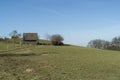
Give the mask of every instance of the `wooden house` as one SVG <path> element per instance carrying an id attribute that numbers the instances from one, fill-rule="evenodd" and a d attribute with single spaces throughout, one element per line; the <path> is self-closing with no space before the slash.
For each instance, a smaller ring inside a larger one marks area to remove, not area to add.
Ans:
<path id="1" fill-rule="evenodd" d="M 37 45 L 38 41 L 38 34 L 36 33 L 23 33 L 23 42 L 24 44 L 28 44 Z"/>

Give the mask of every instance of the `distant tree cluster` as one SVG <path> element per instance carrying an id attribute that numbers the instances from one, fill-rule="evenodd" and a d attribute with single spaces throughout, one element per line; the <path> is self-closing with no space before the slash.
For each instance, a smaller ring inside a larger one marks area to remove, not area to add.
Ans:
<path id="1" fill-rule="evenodd" d="M 116 50 L 120 50 L 120 37 L 115 37 L 111 40 L 113 41 L 108 42 L 110 41 L 107 41 L 99 39 L 92 40 L 88 43 L 87 47 L 92 48 L 103 49 Z"/>
<path id="2" fill-rule="evenodd" d="M 105 49 L 110 45 L 110 42 L 104 40 L 98 39 L 94 39 L 96 40 L 92 40 L 88 43 L 88 47 L 92 48 Z"/>

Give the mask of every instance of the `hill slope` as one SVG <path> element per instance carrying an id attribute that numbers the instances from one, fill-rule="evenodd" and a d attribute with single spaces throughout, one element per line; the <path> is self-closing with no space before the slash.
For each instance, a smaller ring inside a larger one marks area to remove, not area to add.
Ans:
<path id="1" fill-rule="evenodd" d="M 26 48 L 13 51 L 6 52 L 4 53 L 0 53 L 0 80 L 119 80 L 120 78 L 120 52 L 114 51 L 106 51 L 94 49 L 90 49 L 81 47 L 73 46 L 59 46 L 61 47 L 55 46 L 30 46 Z"/>

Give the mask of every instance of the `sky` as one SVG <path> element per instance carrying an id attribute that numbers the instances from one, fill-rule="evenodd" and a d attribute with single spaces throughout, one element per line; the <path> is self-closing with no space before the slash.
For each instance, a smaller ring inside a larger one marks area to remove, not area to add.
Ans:
<path id="1" fill-rule="evenodd" d="M 19 32 L 17 33 L 32 32 L 30 33 L 36 32 L 38 33 L 41 39 L 46 39 L 45 35 L 47 34 L 51 35 L 55 34 L 59 34 L 63 36 L 64 38 L 64 43 L 72 44 L 75 45 L 86 46 L 90 40 L 97 39 L 111 40 L 112 38 L 116 36 L 120 36 L 120 0 L 0 0 L 0 37 L 10 36 L 8 34 L 14 30 L 16 30 Z"/>

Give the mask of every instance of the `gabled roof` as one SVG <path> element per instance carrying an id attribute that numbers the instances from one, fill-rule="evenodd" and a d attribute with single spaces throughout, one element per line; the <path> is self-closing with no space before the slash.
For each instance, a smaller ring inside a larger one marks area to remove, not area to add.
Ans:
<path id="1" fill-rule="evenodd" d="M 38 40 L 38 34 L 36 33 L 23 33 L 23 40 Z"/>

